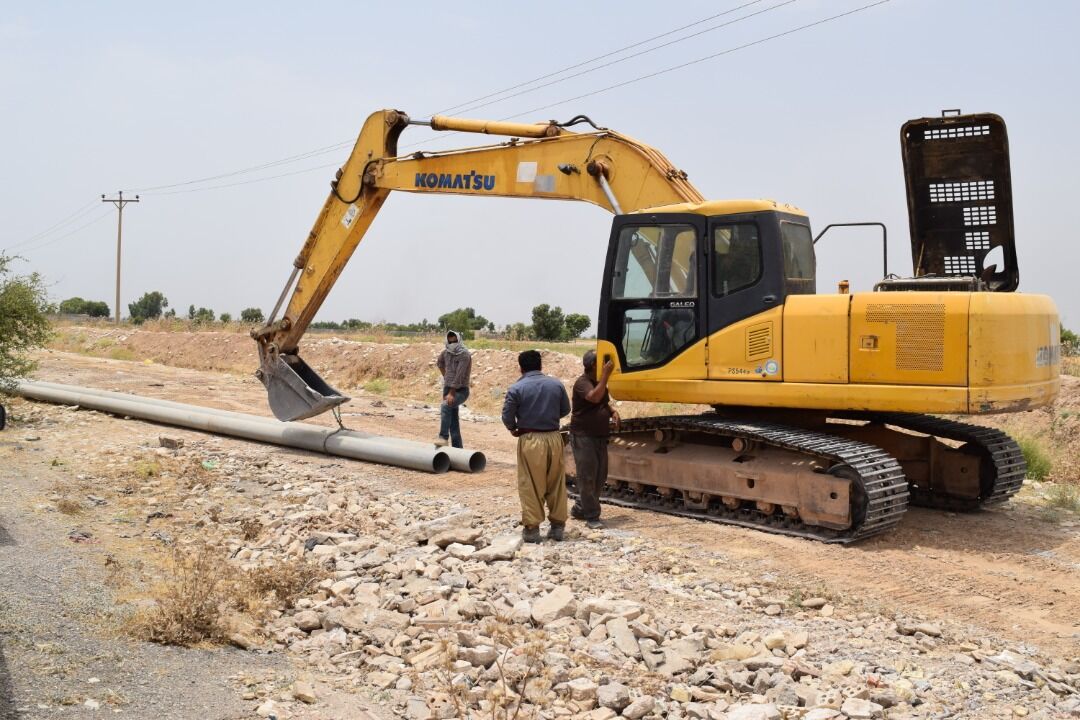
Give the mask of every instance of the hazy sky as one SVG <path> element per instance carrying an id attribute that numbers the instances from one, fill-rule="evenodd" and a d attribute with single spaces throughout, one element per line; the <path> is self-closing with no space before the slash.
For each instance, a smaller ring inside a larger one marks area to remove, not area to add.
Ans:
<path id="1" fill-rule="evenodd" d="M 162 290 L 180 313 L 192 303 L 234 313 L 252 304 L 269 311 L 364 118 L 374 110 L 392 106 L 419 118 L 709 17 L 749 1 L 597 2 L 344 3 L 327 0 L 315 5 L 279 2 L 90 3 L 0 3 L 0 138 L 5 180 L 0 199 L 0 248 L 12 248 L 48 279 L 56 300 L 75 295 L 113 302 L 116 214 L 99 196 L 221 175 L 343 142 L 346 147 L 253 172 L 153 192 L 125 210 L 123 305 L 149 290 Z M 1067 325 L 1080 326 L 1075 224 L 1067 209 L 1076 204 L 1080 62 L 1075 40 L 1080 4 L 1071 0 L 896 0 L 853 15 L 621 88 L 529 113 L 521 120 L 567 119 L 579 113 L 659 148 L 708 198 L 767 197 L 799 205 L 818 229 L 831 222 L 877 219 L 891 229 L 890 270 L 911 272 L 899 129 L 904 121 L 950 108 L 999 113 L 1008 122 L 1022 292 L 1052 294 Z M 393 194 L 324 305 L 318 319 L 418 320 L 468 305 L 500 324 L 529 320 L 529 308 L 543 301 L 595 318 L 610 216 L 596 207 L 577 203 L 411 195 Z M 867 4 L 870 0 L 767 0 L 635 48 L 637 52 L 764 9 L 758 16 L 464 115 L 501 119 L 782 32 Z M 841 277 L 866 290 L 880 277 L 879 240 L 869 229 L 828 237 L 819 248 L 819 292 L 831 291 Z M 401 143 L 426 139 L 431 133 L 410 128 Z M 454 146 L 458 136 L 425 147 Z"/>

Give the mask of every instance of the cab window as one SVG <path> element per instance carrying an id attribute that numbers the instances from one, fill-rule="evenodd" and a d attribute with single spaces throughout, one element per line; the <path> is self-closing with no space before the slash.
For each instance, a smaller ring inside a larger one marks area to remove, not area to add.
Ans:
<path id="1" fill-rule="evenodd" d="M 786 294 L 816 294 L 816 261 L 812 236 L 808 226 L 784 221 L 781 225 L 782 245 L 785 275 L 785 286 Z"/>
<path id="2" fill-rule="evenodd" d="M 762 273 L 760 236 L 757 225 L 753 223 L 740 223 L 714 227 L 712 242 L 713 246 L 713 294 L 722 297 L 755 284 L 760 278 Z"/>
<path id="3" fill-rule="evenodd" d="M 634 299 L 696 297 L 695 251 L 696 233 L 692 225 L 627 226 L 621 230 L 616 255 L 612 292 L 613 299 Z"/>

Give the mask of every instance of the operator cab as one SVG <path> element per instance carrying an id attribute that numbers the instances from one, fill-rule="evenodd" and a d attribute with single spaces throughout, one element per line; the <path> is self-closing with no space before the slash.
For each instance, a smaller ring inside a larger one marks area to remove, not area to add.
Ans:
<path id="1" fill-rule="evenodd" d="M 606 264 L 599 316 L 598 337 L 616 346 L 623 373 L 662 366 L 694 343 L 740 320 L 781 305 L 787 295 L 816 293 L 814 248 L 807 216 L 796 208 L 767 201 L 728 201 L 656 208 L 645 212 L 618 216 L 614 221 Z"/>

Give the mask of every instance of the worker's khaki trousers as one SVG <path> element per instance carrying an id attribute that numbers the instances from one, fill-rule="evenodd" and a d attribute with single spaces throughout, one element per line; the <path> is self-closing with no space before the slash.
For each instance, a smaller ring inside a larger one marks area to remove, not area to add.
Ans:
<path id="1" fill-rule="evenodd" d="M 517 456 L 518 488 L 522 512 L 522 523 L 527 527 L 536 527 L 545 519 L 544 507 L 547 506 L 548 520 L 555 524 L 564 524 L 567 518 L 567 497 L 563 456 L 563 442 L 559 431 L 542 433 L 527 433 L 518 438 Z"/>

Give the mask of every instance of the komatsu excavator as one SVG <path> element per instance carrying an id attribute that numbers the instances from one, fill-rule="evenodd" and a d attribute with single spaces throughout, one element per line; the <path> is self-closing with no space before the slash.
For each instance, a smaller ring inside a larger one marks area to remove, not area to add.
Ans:
<path id="1" fill-rule="evenodd" d="M 441 117 L 417 122 L 398 110 L 371 114 L 299 254 L 290 278 L 266 324 L 253 332 L 272 411 L 282 421 L 310 417 L 347 401 L 297 355 L 301 337 L 391 191 L 587 201 L 615 213 L 600 294 L 597 353 L 617 367 L 608 386 L 618 400 L 712 405 L 713 412 L 628 420 L 612 438 L 606 501 L 834 542 L 848 542 L 885 531 L 899 522 L 909 503 L 963 511 L 1001 502 L 1019 491 L 1026 466 L 1016 442 L 1000 431 L 935 416 L 1000 413 L 1037 408 L 1053 401 L 1060 386 L 1059 320 L 1051 298 L 1018 293 L 1006 127 L 996 114 L 953 115 L 909 121 L 902 129 L 914 273 L 910 279 L 887 275 L 869 292 L 818 294 L 813 234 L 805 212 L 772 200 L 708 200 L 658 151 L 579 116 L 565 123 L 526 124 Z M 509 137 L 505 142 L 438 152 L 398 153 L 398 138 L 408 126 Z"/>

